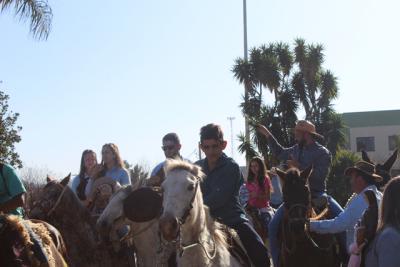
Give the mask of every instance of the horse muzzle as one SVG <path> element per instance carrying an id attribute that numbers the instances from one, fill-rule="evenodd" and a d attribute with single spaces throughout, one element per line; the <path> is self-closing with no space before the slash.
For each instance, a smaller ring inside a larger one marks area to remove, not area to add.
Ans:
<path id="1" fill-rule="evenodd" d="M 177 239 L 179 231 L 179 224 L 178 219 L 170 214 L 163 214 L 159 221 L 159 228 L 163 238 L 168 241 L 170 242 Z"/>

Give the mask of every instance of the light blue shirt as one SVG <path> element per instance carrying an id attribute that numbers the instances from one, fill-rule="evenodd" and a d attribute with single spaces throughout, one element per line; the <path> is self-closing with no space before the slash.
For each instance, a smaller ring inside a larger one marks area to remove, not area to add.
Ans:
<path id="1" fill-rule="evenodd" d="M 166 161 L 164 161 L 160 163 L 156 165 L 156 166 L 152 171 L 150 177 L 154 176 L 163 168 Z M 181 160 L 182 160 L 186 162 L 191 163 L 191 161 L 187 159 L 183 158 L 180 156 L 179 156 Z"/>
<path id="2" fill-rule="evenodd" d="M 112 169 L 107 171 L 105 175 L 105 177 L 109 177 L 123 186 L 126 185 L 130 185 L 131 183 L 130 177 L 128 172 L 126 169 L 122 168 L 115 167 Z M 85 194 L 88 196 L 88 195 L 90 192 L 94 181 L 92 180 L 94 179 L 89 179 L 88 183 L 85 190 Z"/>
<path id="3" fill-rule="evenodd" d="M 330 233 L 334 234 L 346 231 L 346 238 L 347 250 L 354 240 L 354 229 L 358 220 L 362 218 L 363 213 L 368 207 L 368 203 L 363 194 L 366 190 L 371 190 L 375 193 L 378 203 L 378 207 L 382 197 L 382 193 L 377 189 L 375 185 L 371 185 L 364 189 L 360 194 L 356 195 L 350 200 L 348 204 L 342 212 L 336 217 L 334 219 L 317 221 L 310 221 L 310 231 L 321 233 L 321 234 Z"/>

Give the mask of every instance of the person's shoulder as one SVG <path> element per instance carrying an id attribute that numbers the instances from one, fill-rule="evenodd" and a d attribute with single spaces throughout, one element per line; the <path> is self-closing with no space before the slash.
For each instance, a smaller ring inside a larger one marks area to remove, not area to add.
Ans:
<path id="1" fill-rule="evenodd" d="M 382 240 L 397 240 L 400 244 L 400 229 L 396 229 L 395 227 L 389 226 L 388 227 L 384 227 L 386 228 L 379 234 L 379 239 Z"/>
<path id="2" fill-rule="evenodd" d="M 204 167 L 205 161 L 205 159 L 201 159 L 197 161 L 193 164 L 200 166 L 200 167 Z"/>
<path id="3" fill-rule="evenodd" d="M 318 152 L 322 155 L 329 155 L 331 154 L 329 150 L 323 145 L 318 142 L 315 142 L 315 146 Z"/>

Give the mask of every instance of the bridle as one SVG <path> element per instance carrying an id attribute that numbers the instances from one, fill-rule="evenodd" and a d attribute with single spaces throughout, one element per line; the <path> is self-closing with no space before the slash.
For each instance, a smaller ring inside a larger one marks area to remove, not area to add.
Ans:
<path id="1" fill-rule="evenodd" d="M 178 234 L 177 238 L 171 242 L 176 244 L 176 249 L 177 247 L 179 257 L 183 257 L 184 254 L 186 250 L 193 248 L 197 246 L 200 246 L 209 260 L 213 260 L 215 258 L 217 250 L 215 240 L 213 236 L 211 236 L 213 247 L 211 254 L 208 252 L 203 243 L 201 240 L 197 240 L 191 243 L 186 245 L 182 243 L 181 230 L 182 227 L 185 223 L 190 214 L 190 213 L 193 208 L 193 203 L 197 194 L 197 193 L 199 186 L 199 179 L 196 179 L 192 197 L 191 200 L 186 208 L 182 217 L 178 219 L 178 228 L 179 226 Z M 160 233 L 159 231 L 160 244 L 162 244 L 162 238 Z M 206 223 L 206 219 L 204 222 L 204 230 Z"/>
<path id="2" fill-rule="evenodd" d="M 302 218 L 296 217 L 297 218 L 290 217 L 290 214 L 292 214 L 293 210 L 297 209 L 301 209 L 306 212 L 304 214 L 307 216 L 311 208 L 310 206 L 307 206 L 303 204 L 294 204 L 289 208 L 287 213 L 288 217 L 288 224 L 289 232 L 291 232 L 291 225 L 295 223 L 302 223 L 304 226 L 304 232 L 305 236 L 307 239 L 313 246 L 315 248 L 322 251 L 329 251 L 332 247 L 336 241 L 332 241 L 327 247 L 320 247 L 317 243 L 312 237 L 308 228 L 307 227 L 307 222 L 310 220 L 306 217 Z M 292 248 L 288 247 L 286 242 L 283 242 L 284 249 L 290 254 L 294 253 L 297 247 L 296 246 L 296 240 L 294 240 L 294 244 Z M 284 224 L 283 227 L 283 234 L 285 239 L 287 237 L 286 232 L 286 228 Z"/>
<path id="3" fill-rule="evenodd" d="M 55 203 L 51 208 L 47 210 L 44 206 L 44 203 L 42 202 L 50 202 L 50 200 L 46 199 L 39 201 L 38 202 L 35 206 L 35 207 L 39 206 L 40 209 L 45 213 L 46 213 L 46 217 L 50 217 L 54 212 L 57 208 L 61 202 L 62 199 L 66 191 L 68 186 L 66 185 L 64 186 L 60 184 L 53 182 L 51 182 L 55 185 L 60 186 L 63 188 Z"/>

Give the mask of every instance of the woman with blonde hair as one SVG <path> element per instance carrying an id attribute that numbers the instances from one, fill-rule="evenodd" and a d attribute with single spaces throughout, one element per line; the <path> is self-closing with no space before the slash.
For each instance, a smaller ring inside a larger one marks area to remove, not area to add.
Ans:
<path id="1" fill-rule="evenodd" d="M 115 181 L 122 185 L 127 185 L 131 184 L 131 183 L 128 171 L 124 168 L 124 164 L 120 155 L 119 149 L 114 143 L 108 143 L 102 146 L 102 164 L 106 170 L 105 176 L 111 178 Z"/>
<path id="2" fill-rule="evenodd" d="M 400 188 L 400 175 L 390 181 L 385 188 L 381 204 L 380 219 L 378 226 L 377 234 L 373 242 L 367 251 L 365 262 L 365 267 L 396 267 L 400 266 Z"/>

